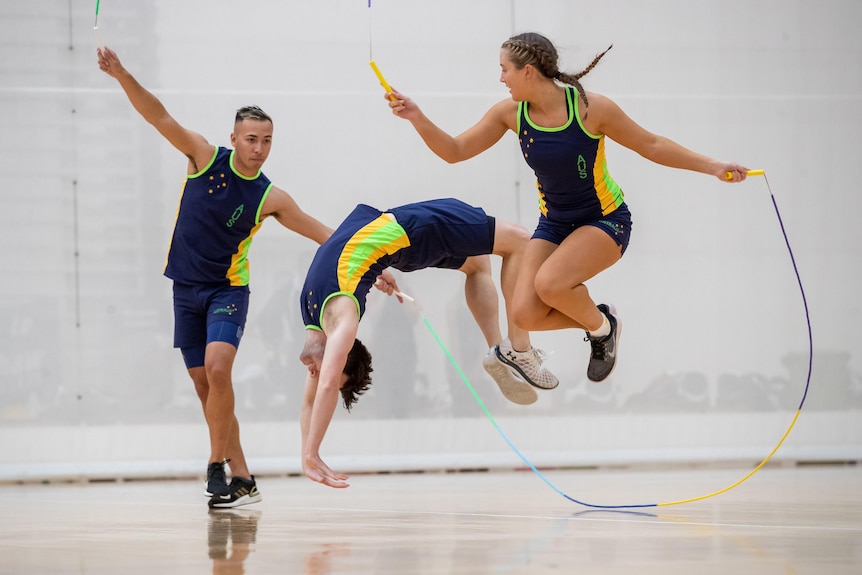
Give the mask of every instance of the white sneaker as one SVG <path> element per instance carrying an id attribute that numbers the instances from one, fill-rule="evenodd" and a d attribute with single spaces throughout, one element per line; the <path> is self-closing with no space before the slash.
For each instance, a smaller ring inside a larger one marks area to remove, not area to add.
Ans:
<path id="1" fill-rule="evenodd" d="M 489 352 L 483 360 L 482 364 L 487 373 L 494 379 L 503 395 L 511 402 L 521 405 L 528 405 L 534 403 L 538 398 L 537 392 L 525 381 L 518 375 L 516 371 L 506 365 L 498 356 L 498 346 L 494 346 Z"/>
<path id="2" fill-rule="evenodd" d="M 518 352 L 514 350 L 508 337 L 497 348 L 496 354 L 501 361 L 512 368 L 528 383 L 538 388 L 548 390 L 556 388 L 559 384 L 558 378 L 543 366 L 543 361 L 547 356 L 544 352 L 533 347 L 529 350 L 524 352 Z"/>

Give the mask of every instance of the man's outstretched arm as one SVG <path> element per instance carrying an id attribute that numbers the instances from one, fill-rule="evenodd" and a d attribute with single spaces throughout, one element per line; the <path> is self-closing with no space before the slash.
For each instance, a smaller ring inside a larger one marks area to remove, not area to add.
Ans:
<path id="1" fill-rule="evenodd" d="M 97 49 L 98 61 L 100 69 L 117 80 L 135 110 L 178 150 L 188 157 L 190 164 L 189 173 L 196 173 L 206 166 L 212 157 L 215 148 L 202 135 L 184 128 L 169 114 L 161 101 L 145 88 L 125 69 L 116 53 L 108 47 Z"/>

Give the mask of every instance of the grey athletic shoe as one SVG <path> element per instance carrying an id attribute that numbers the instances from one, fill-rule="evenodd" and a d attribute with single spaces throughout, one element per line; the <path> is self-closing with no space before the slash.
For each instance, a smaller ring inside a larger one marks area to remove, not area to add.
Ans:
<path id="1" fill-rule="evenodd" d="M 496 349 L 497 358 L 515 370 L 526 382 L 535 387 L 546 390 L 554 389 L 560 384 L 557 377 L 544 367 L 543 360 L 547 357 L 544 352 L 532 347 L 529 351 L 519 352 L 514 350 L 510 341 L 506 338 Z"/>
<path id="2" fill-rule="evenodd" d="M 237 477 L 232 478 L 229 488 L 229 493 L 225 495 L 215 495 L 210 499 L 209 508 L 231 508 L 254 503 L 261 501 L 262 498 L 257 488 L 253 475 L 249 480 Z"/>
<path id="3" fill-rule="evenodd" d="M 225 495 L 229 494 L 230 490 L 226 477 L 224 466 L 229 460 L 219 462 L 214 462 L 209 464 L 207 470 L 207 479 L 205 483 L 205 496 L 212 497 L 215 495 Z"/>
<path id="4" fill-rule="evenodd" d="M 594 382 L 600 382 L 608 378 L 615 368 L 618 349 L 618 344 L 621 332 L 621 322 L 613 305 L 599 304 L 598 308 L 609 320 L 612 329 L 607 336 L 596 338 L 587 335 L 584 341 L 589 341 L 592 349 L 587 371 L 588 379 Z"/>
<path id="5" fill-rule="evenodd" d="M 521 405 L 528 405 L 534 403 L 538 398 L 537 392 L 512 369 L 497 357 L 497 350 L 499 346 L 495 346 L 489 352 L 483 360 L 482 364 L 487 373 L 494 379 L 503 395 L 511 402 Z"/>

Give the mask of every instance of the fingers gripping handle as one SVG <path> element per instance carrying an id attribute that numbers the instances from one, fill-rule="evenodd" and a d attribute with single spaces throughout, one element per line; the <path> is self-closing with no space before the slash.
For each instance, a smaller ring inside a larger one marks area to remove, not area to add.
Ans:
<path id="1" fill-rule="evenodd" d="M 393 293 L 407 301 L 412 302 L 410 303 L 415 302 L 415 299 L 408 295 L 402 292 L 396 291 L 393 292 Z"/>
<path id="2" fill-rule="evenodd" d="M 765 170 L 761 169 L 757 169 L 753 170 L 748 170 L 746 176 L 761 176 L 765 174 Z M 732 172 L 725 172 L 725 179 L 730 180 L 733 178 Z"/>

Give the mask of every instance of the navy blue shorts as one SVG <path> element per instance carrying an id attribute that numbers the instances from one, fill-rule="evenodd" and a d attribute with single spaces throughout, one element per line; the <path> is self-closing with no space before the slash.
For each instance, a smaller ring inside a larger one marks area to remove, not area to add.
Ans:
<path id="1" fill-rule="evenodd" d="M 238 347 L 246 323 L 250 294 L 249 286 L 220 286 L 190 285 L 174 282 L 173 291 L 175 325 L 174 330 L 174 347 L 182 350 L 188 368 L 202 366 L 204 351 L 207 344 L 214 341 L 222 341 Z"/>
<path id="2" fill-rule="evenodd" d="M 597 220 L 580 224 L 574 224 L 554 222 L 549 221 L 545 216 L 541 215 L 537 226 L 531 238 L 542 239 L 559 245 L 576 229 L 585 225 L 589 225 L 599 228 L 610 236 L 621 248 L 621 255 L 625 253 L 629 243 L 632 227 L 631 214 L 624 202 L 613 212 Z"/>
<path id="3" fill-rule="evenodd" d="M 410 204 L 389 210 L 404 229 L 410 239 L 411 245 L 396 252 L 392 257 L 391 266 L 403 272 L 408 272 L 428 268 L 460 269 L 468 257 L 493 253 L 495 226 L 495 219 L 485 213 L 483 209 L 452 198 L 444 198 Z"/>

